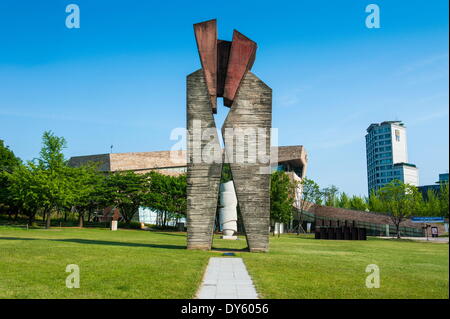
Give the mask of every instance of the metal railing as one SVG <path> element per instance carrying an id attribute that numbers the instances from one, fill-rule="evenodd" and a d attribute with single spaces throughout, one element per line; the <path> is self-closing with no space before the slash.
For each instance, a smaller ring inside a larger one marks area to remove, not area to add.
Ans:
<path id="1" fill-rule="evenodd" d="M 395 225 L 389 224 L 382 224 L 359 221 L 354 221 L 356 227 L 361 228 L 365 228 L 368 236 L 397 236 L 397 231 Z M 331 220 L 333 225 L 340 224 L 338 225 L 343 225 L 345 221 L 353 223 L 353 220 L 347 220 L 330 217 L 317 216 L 313 213 L 311 213 L 303 210 L 303 221 L 312 223 L 312 230 L 314 230 L 317 224 L 324 225 L 329 225 Z M 425 233 L 422 228 L 406 227 L 399 227 L 399 229 L 401 236 L 412 237 L 424 237 Z"/>

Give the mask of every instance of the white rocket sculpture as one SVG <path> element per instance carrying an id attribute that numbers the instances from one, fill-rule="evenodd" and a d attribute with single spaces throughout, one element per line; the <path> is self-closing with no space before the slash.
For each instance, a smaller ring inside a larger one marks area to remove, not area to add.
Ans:
<path id="1" fill-rule="evenodd" d="M 220 185 L 220 204 L 221 208 L 219 210 L 219 220 L 221 227 L 223 236 L 221 237 L 224 239 L 231 239 L 235 240 L 238 237 L 234 235 L 237 231 L 237 200 L 234 187 L 233 181 L 229 181 Z"/>

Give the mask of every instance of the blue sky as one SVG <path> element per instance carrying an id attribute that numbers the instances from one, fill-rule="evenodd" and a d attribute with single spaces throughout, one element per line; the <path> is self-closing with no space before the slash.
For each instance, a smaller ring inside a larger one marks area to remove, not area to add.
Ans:
<path id="1" fill-rule="evenodd" d="M 309 155 L 308 176 L 314 179 L 323 187 L 333 184 L 351 194 L 367 194 L 367 183 L 364 134 L 370 123 L 388 120 L 403 120 L 408 128 L 409 160 L 420 168 L 420 184 L 434 183 L 441 172 L 448 172 L 449 162 L 448 75 L 448 0 L 418 1 L 332 0 L 326 1 L 141 1 L 133 0 L 121 1 L 81 0 L 25 1 L 1 0 L 0 5 L 0 136 L 20 158 L 27 160 L 38 156 L 42 132 L 50 130 L 68 140 L 67 156 L 107 153 L 112 143 L 114 152 L 134 152 L 170 149 L 174 142 L 169 139 L 171 129 L 185 126 L 185 76 L 200 68 L 192 24 L 213 18 L 218 18 L 219 38 L 230 39 L 234 27 L 258 43 L 257 58 L 252 71 L 273 88 L 273 127 L 279 128 L 279 145 L 305 145 Z M 378 4 L 381 11 L 381 29 L 365 28 L 365 7 L 372 2 Z M 67 29 L 65 7 L 71 3 L 79 4 L 81 14 L 81 29 Z M 228 110 L 219 106 L 218 122 L 222 122 Z"/>

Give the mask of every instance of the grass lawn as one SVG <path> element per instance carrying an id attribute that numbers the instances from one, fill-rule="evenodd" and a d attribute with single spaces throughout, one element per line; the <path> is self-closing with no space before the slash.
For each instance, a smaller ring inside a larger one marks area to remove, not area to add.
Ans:
<path id="1" fill-rule="evenodd" d="M 0 298 L 193 298 L 198 287 L 209 257 L 222 255 L 218 252 L 189 251 L 185 249 L 186 238 L 184 233 L 154 232 L 131 230 L 121 230 L 114 232 L 104 229 L 53 228 L 49 230 L 39 229 L 29 230 L 0 226 Z M 280 238 L 271 237 L 270 252 L 253 254 L 241 251 L 236 255 L 243 258 L 259 292 L 265 298 L 448 298 L 448 244 L 376 239 L 365 241 L 337 241 L 315 240 L 307 236 L 284 235 Z M 365 288 L 365 269 L 368 264 L 376 264 L 380 267 L 381 287 L 377 289 Z M 65 280 L 68 275 L 65 271 L 67 264 L 77 264 L 80 268 L 82 286 L 78 289 L 65 288 Z M 213 246 L 218 249 L 241 249 L 246 247 L 245 240 L 227 241 L 216 238 Z"/>

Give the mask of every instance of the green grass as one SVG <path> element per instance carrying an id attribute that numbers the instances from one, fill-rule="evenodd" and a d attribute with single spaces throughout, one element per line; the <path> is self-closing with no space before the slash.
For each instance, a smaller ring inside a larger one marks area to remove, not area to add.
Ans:
<path id="1" fill-rule="evenodd" d="M 197 287 L 201 282 L 202 274 L 212 253 L 196 251 L 186 251 L 185 246 L 185 235 L 174 233 L 156 233 L 132 230 L 121 230 L 114 232 L 104 229 L 82 229 L 54 228 L 47 230 L 4 229 L 0 227 L 0 298 L 190 298 L 195 294 Z M 80 268 L 80 289 L 67 289 L 64 281 L 68 275 L 65 271 L 67 264 L 77 264 Z"/>
<path id="2" fill-rule="evenodd" d="M 371 238 L 366 241 L 338 241 L 316 240 L 311 237 L 307 238 L 299 238 L 294 235 L 286 235 L 279 238 L 271 238 L 271 254 L 245 254 L 244 259 L 249 271 L 255 282 L 258 290 L 262 293 L 264 298 L 299 298 L 304 299 L 327 298 L 406 298 L 448 298 L 448 281 L 449 277 L 448 244 L 441 244 L 400 240 L 390 240 Z M 364 271 L 369 264 L 377 264 L 380 270 L 381 287 L 369 289 L 365 286 L 366 277 L 370 275 Z"/>
<path id="3" fill-rule="evenodd" d="M 209 257 L 222 255 L 218 250 L 233 249 L 238 251 L 236 255 L 243 258 L 260 294 L 266 298 L 448 298 L 448 244 L 391 240 L 371 239 L 367 241 L 337 241 L 315 240 L 307 236 L 284 235 L 280 238 L 271 237 L 270 253 L 250 253 L 238 250 L 245 248 L 245 240 L 227 241 L 216 238 L 213 245 L 217 250 L 209 252 L 185 250 L 186 237 L 184 233 L 138 231 L 134 230 L 121 230 L 114 232 L 104 229 L 53 228 L 49 230 L 39 229 L 30 230 L 0 226 L 0 298 L 192 298 L 197 290 Z M 67 264 L 79 264 L 81 275 L 81 289 L 69 289 L 65 287 L 65 279 L 69 274 L 65 270 Z M 377 289 L 365 288 L 366 268 L 367 264 L 377 264 L 381 271 L 381 287 Z"/>

